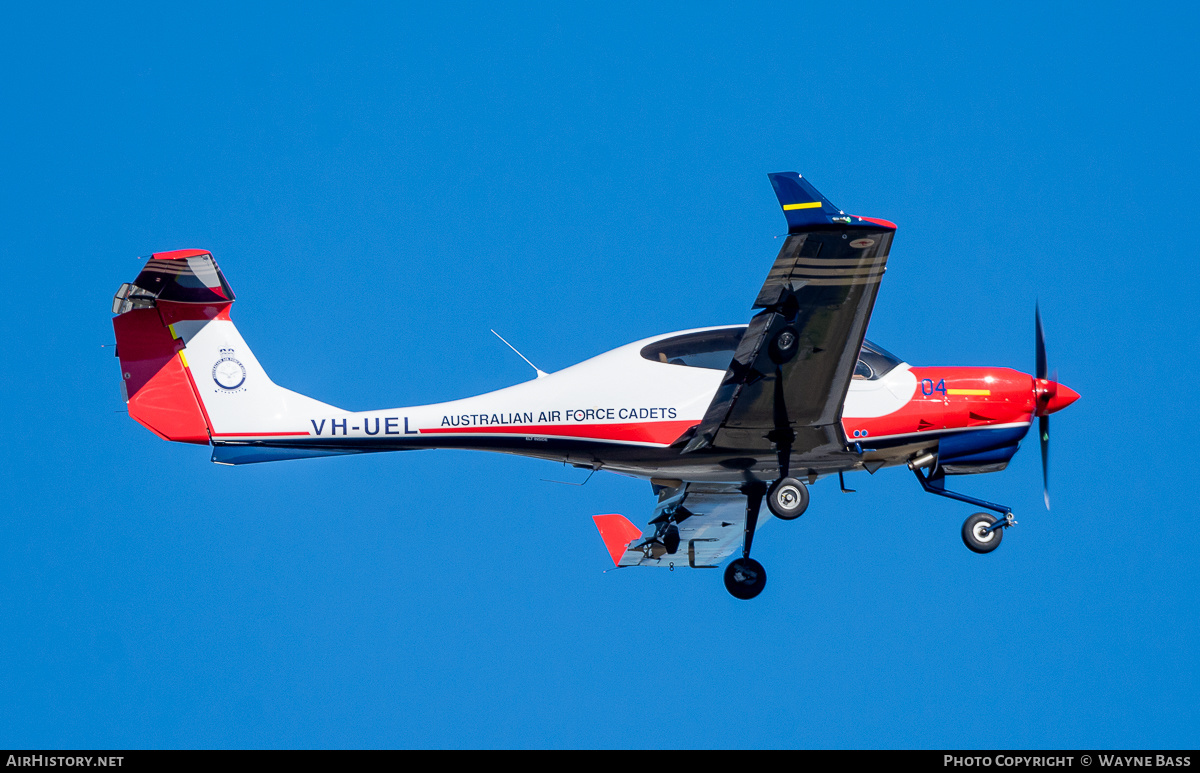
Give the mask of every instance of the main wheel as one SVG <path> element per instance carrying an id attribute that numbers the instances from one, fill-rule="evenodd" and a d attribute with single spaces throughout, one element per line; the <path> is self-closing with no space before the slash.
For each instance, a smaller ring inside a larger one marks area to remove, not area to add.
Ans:
<path id="1" fill-rule="evenodd" d="M 806 485 L 796 478 L 788 477 L 777 481 L 769 488 L 767 496 L 767 505 L 772 514 L 783 520 L 793 520 L 804 513 L 809 503 L 809 495 Z"/>
<path id="2" fill-rule="evenodd" d="M 993 516 L 985 513 L 977 513 L 968 517 L 962 526 L 962 536 L 965 546 L 974 552 L 982 554 L 993 551 L 1000 545 L 1003 534 L 1003 527 L 987 532 L 987 527 L 993 524 L 998 520 Z"/>
<path id="3" fill-rule="evenodd" d="M 766 574 L 764 569 L 760 563 L 750 558 L 737 558 L 729 564 L 724 573 L 724 581 L 728 592 L 736 598 L 742 600 L 747 600 L 758 596 L 765 586 Z"/>
<path id="4" fill-rule="evenodd" d="M 799 341 L 797 329 L 787 326 L 778 332 L 769 344 L 768 353 L 773 362 L 781 365 L 791 360 L 797 354 Z"/>

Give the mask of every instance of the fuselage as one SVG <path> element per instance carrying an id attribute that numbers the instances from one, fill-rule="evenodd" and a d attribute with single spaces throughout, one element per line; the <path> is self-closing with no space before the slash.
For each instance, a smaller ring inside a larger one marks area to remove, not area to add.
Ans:
<path id="1" fill-rule="evenodd" d="M 310 416 L 289 412 L 272 422 L 267 416 L 260 431 L 224 435 L 214 426 L 215 461 L 237 463 L 284 458 L 291 451 L 359 452 L 429 448 L 463 448 L 519 454 L 652 479 L 698 481 L 772 480 L 779 468 L 776 454 L 746 454 L 730 448 L 681 455 L 682 442 L 703 417 L 724 375 L 744 324 L 668 333 L 628 344 L 554 373 L 496 391 L 464 399 L 396 409 L 349 412 L 316 403 Z M 959 472 L 989 471 L 1004 467 L 1036 415 L 1037 382 L 1032 376 L 1004 367 L 912 367 L 885 353 L 874 357 L 865 347 L 844 402 L 841 425 L 845 440 L 837 450 L 793 455 L 791 468 L 819 476 L 834 472 L 901 464 L 920 452 L 941 450 L 948 469 Z"/>

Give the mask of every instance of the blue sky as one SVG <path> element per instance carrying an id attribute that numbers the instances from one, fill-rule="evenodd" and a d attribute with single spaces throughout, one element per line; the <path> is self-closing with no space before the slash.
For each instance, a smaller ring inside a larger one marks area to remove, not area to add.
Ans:
<path id="1" fill-rule="evenodd" d="M 0 747 L 1197 747 L 1198 637 L 1195 431 L 1197 137 L 1195 11 L 1184 4 L 1091 5 L 632 5 L 417 8 L 212 3 L 193 10 L 134 4 L 10 8 L 0 29 L 1 252 L 9 277 L 0 477 L 5 493 L 0 565 Z M 530 377 L 529 369 L 487 331 L 494 327 L 544 370 L 555 370 L 640 337 L 702 325 L 744 322 L 786 228 L 765 174 L 794 168 L 844 209 L 900 225 L 868 336 L 913 363 L 1033 367 L 1033 305 L 1040 300 L 1052 367 L 1083 399 L 1053 419 L 1051 513 L 1042 509 L 1037 445 L 1031 437 L 1005 473 L 957 479 L 962 491 L 1011 504 L 1021 524 L 987 557 L 968 553 L 957 534 L 969 507 L 924 494 L 906 470 L 848 476 L 854 495 L 819 481 L 802 520 L 769 523 L 754 543 L 771 581 L 753 603 L 729 598 L 716 571 L 613 571 L 589 516 L 617 511 L 642 524 L 654 503 L 647 483 L 601 474 L 581 489 L 542 482 L 583 476 L 541 461 L 450 450 L 226 468 L 209 464 L 205 449 L 162 442 L 123 415 L 117 364 L 111 355 L 110 296 L 153 250 L 211 248 L 238 294 L 234 320 L 276 382 L 350 410 L 420 404 L 486 392 Z"/>

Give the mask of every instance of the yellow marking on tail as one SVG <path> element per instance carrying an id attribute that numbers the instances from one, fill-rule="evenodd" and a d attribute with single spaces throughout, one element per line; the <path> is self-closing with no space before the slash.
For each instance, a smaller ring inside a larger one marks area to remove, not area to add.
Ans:
<path id="1" fill-rule="evenodd" d="M 799 203 L 783 205 L 783 210 L 788 211 L 801 209 L 818 208 L 822 206 L 822 202 L 811 202 L 809 203 Z"/>

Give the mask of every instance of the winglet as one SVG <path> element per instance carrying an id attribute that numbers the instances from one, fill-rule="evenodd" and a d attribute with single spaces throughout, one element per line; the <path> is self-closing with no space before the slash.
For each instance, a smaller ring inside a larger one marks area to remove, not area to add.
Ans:
<path id="1" fill-rule="evenodd" d="M 768 174 L 788 223 L 790 233 L 817 225 L 829 225 L 832 217 L 845 215 L 797 172 L 783 172 Z"/>
<path id="2" fill-rule="evenodd" d="M 592 517 L 615 565 L 619 566 L 620 560 L 629 544 L 641 535 L 641 529 L 620 514 L 605 514 Z"/>

